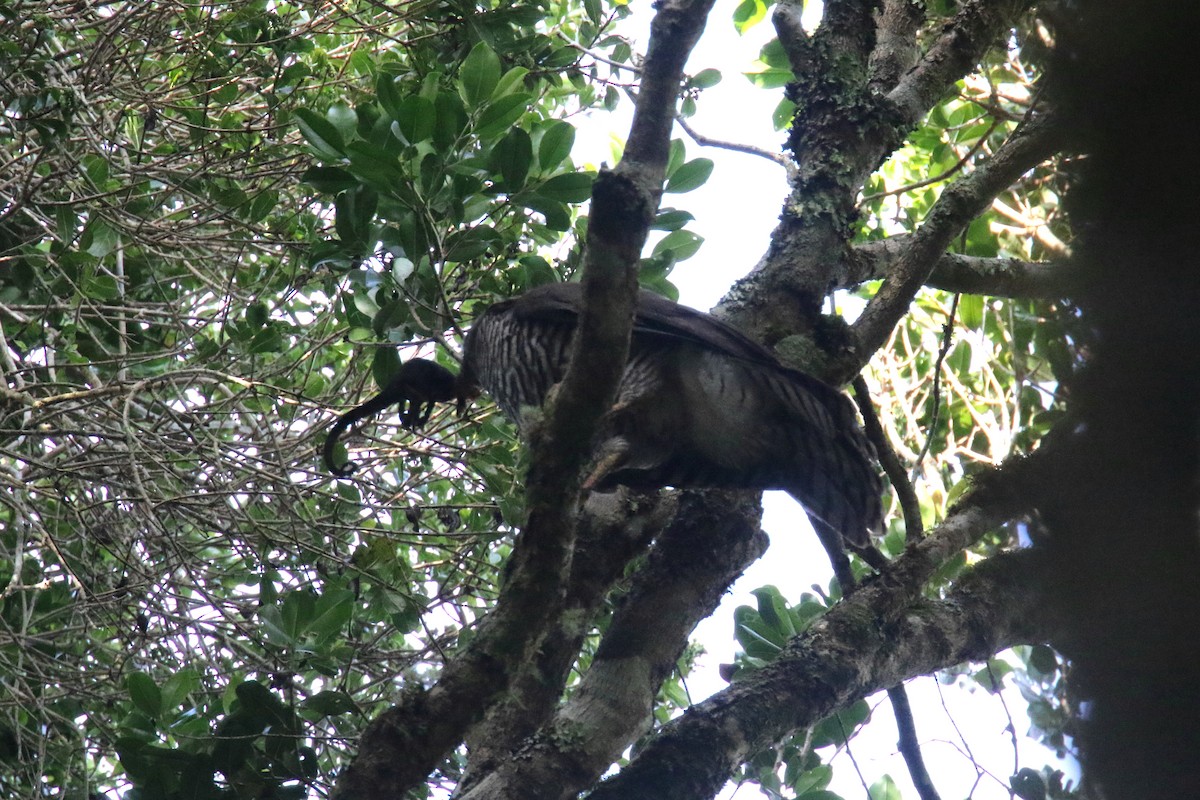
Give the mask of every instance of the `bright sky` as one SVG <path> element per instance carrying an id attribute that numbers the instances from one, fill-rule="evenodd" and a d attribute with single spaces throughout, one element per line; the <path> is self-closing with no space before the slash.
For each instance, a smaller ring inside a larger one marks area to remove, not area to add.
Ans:
<path id="1" fill-rule="evenodd" d="M 1053 754 L 1023 737 L 1029 726 L 1025 703 L 1014 686 L 997 698 L 978 688 L 941 687 L 933 677 L 911 681 L 908 688 L 926 763 L 943 798 L 971 797 L 975 800 L 1009 800 L 1008 777 L 1024 766 L 1036 770 L 1053 761 Z M 706 185 L 688 194 L 664 196 L 663 204 L 685 208 L 697 217 L 690 228 L 706 238 L 699 254 L 675 267 L 671 279 L 680 289 L 680 302 L 702 310 L 714 306 L 734 280 L 747 273 L 764 252 L 788 189 L 782 167 L 764 158 L 695 145 L 678 126 L 674 135 L 686 141 L 688 158 L 709 157 L 717 164 Z M 792 604 L 815 583 L 827 587 L 832 572 L 800 506 L 780 492 L 769 492 L 764 499 L 763 527 L 771 537 L 771 549 L 739 579 L 716 613 L 698 627 L 693 637 L 708 650 L 687 684 L 694 702 L 726 686 L 716 670 L 720 664 L 732 661 L 737 645 L 733 638 L 732 612 L 738 605 L 756 605 L 750 590 L 773 583 Z M 755 88 L 740 73 L 748 70 L 773 32 L 768 20 L 739 38 L 730 19 L 737 2 L 718 0 L 705 32 L 687 66 L 690 75 L 710 67 L 722 70 L 724 81 L 703 93 L 690 126 L 703 136 L 780 151 L 786 135 L 771 128 L 771 114 L 781 94 Z M 868 699 L 875 711 L 871 723 L 853 740 L 853 753 L 862 781 L 844 753 L 835 758 L 835 780 L 829 788 L 847 798 L 866 798 L 865 787 L 890 773 L 907 799 L 917 797 L 896 747 L 896 728 L 885 694 Z M 621 113 L 595 116 L 594 127 L 582 126 L 576 147 L 577 161 L 610 162 L 609 137 L 625 138 L 632 108 L 625 100 Z M 634 0 L 635 16 L 621 31 L 638 42 L 634 49 L 644 52 L 651 10 L 648 1 Z M 734 792 L 731 786 L 721 797 L 753 798 L 760 795 L 750 787 Z M 820 3 L 809 2 L 805 14 L 819 20 Z"/>

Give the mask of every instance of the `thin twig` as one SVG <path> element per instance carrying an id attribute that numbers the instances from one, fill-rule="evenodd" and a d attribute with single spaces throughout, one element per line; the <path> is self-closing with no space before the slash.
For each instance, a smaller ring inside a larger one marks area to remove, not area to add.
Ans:
<path id="1" fill-rule="evenodd" d="M 943 327 L 942 343 L 933 369 L 932 406 L 932 414 L 930 423 L 927 429 L 926 440 L 914 463 L 913 470 L 913 481 L 918 475 L 923 459 L 930 449 L 932 438 L 935 432 L 940 410 L 941 368 L 952 343 L 957 310 L 961 295 L 955 293 L 946 322 Z"/>
<path id="2" fill-rule="evenodd" d="M 677 124 L 697 143 L 703 146 L 708 146 L 761 157 L 786 168 L 791 164 L 788 158 L 781 153 L 776 153 L 760 148 L 749 145 L 712 138 L 699 133 L 690 125 L 682 115 L 676 117 Z"/>

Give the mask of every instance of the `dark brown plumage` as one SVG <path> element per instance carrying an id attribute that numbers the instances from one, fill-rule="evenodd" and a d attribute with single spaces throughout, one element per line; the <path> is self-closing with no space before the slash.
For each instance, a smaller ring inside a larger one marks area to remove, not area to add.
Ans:
<path id="1" fill-rule="evenodd" d="M 639 293 L 628 362 L 613 409 L 604 416 L 596 438 L 595 462 L 584 487 L 601 491 L 621 485 L 647 489 L 665 486 L 784 489 L 803 505 L 821 533 L 835 531 L 852 545 L 867 546 L 869 533 L 881 531 L 881 486 L 872 449 L 858 425 L 853 406 L 844 395 L 816 379 L 781 364 L 770 351 L 718 319 L 645 291 Z M 460 403 L 484 390 L 508 418 L 523 426 L 522 408 L 541 406 L 551 388 L 564 377 L 582 294 L 579 283 L 545 285 L 494 305 L 477 318 L 464 343 L 463 368 L 452 392 L 446 389 L 449 370 L 417 368 L 435 379 L 436 389 L 414 387 L 413 374 L 363 407 L 380 409 L 394 402 L 460 399 Z M 414 428 L 428 413 L 402 420 Z M 331 461 L 332 445 L 326 445 L 327 463 L 337 473 Z M 335 434 L 347 427 L 339 420 Z M 828 549 L 830 536 L 821 535 Z"/>

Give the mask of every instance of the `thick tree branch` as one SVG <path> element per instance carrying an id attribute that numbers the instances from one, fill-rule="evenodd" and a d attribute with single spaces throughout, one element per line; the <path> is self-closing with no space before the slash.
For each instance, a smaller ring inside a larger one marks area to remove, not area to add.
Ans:
<path id="1" fill-rule="evenodd" d="M 653 23 L 642 83 L 625 157 L 613 172 L 602 173 L 594 187 L 583 279 L 585 297 L 571 362 L 556 401 L 550 404 L 543 427 L 531 436 L 531 468 L 528 478 L 527 519 L 508 563 L 508 577 L 492 613 L 483 622 L 473 640 L 446 663 L 438 683 L 427 691 L 416 689 L 370 724 L 362 736 L 359 754 L 337 785 L 333 797 L 357 800 L 399 796 L 422 781 L 461 741 L 480 713 L 506 688 L 512 675 L 533 656 L 532 648 L 564 608 L 565 586 L 574 543 L 574 527 L 582 467 L 590 453 L 592 430 L 611 403 L 626 360 L 636 285 L 637 262 L 660 197 L 683 66 L 702 29 L 713 0 L 663 0 Z"/>
<path id="2" fill-rule="evenodd" d="M 579 534 L 562 613 L 544 632 L 534 648 L 536 655 L 513 675 L 509 688 L 466 738 L 469 751 L 469 772 L 457 789 L 465 795 L 480 778 L 489 774 L 525 740 L 549 719 L 562 696 L 572 664 L 578 656 L 585 637 L 592 631 L 596 615 L 609 590 L 631 560 L 642 553 L 674 515 L 678 504 L 670 494 L 655 498 L 621 489 L 610 494 L 591 493 L 579 518 Z"/>
<path id="3" fill-rule="evenodd" d="M 951 242 L 971 221 L 988 208 L 993 198 L 1025 173 L 1052 155 L 1063 142 L 1065 131 L 1053 112 L 1035 113 L 1032 109 L 1025 121 L 997 151 L 993 158 L 945 189 L 875 295 L 852 327 L 857 363 L 846 364 L 843 380 L 857 373 L 870 357 L 886 340 L 892 329 L 907 311 L 911 301 Z"/>
<path id="4" fill-rule="evenodd" d="M 789 144 L 797 164 L 792 191 L 767 253 L 723 301 L 718 312 L 768 345 L 792 334 L 809 335 L 818 326 L 821 303 L 829 289 L 855 284 L 848 245 L 855 218 L 855 198 L 869 174 L 902 143 L 905 136 L 960 78 L 968 74 L 1029 2 L 1009 0 L 977 0 L 965 4 L 922 60 L 899 79 L 899 85 L 888 95 L 879 94 L 915 56 L 898 50 L 894 37 L 914 26 L 916 11 L 897 0 L 885 4 L 878 26 L 887 26 L 888 36 L 870 30 L 876 23 L 868 16 L 848 12 L 840 18 L 838 35 L 805 35 L 793 6 L 778 6 L 773 19 L 798 81 L 788 89 L 798 108 Z M 832 46 L 845 41 L 876 42 L 865 63 L 854 62 L 857 46 L 846 49 Z M 861 29 L 852 37 L 844 29 L 847 20 L 856 20 Z M 844 379 L 850 372 L 826 377 Z"/>
<path id="5" fill-rule="evenodd" d="M 914 125 L 944 96 L 948 88 L 973 69 L 987 49 L 997 45 L 999 33 L 1006 29 L 1018 15 L 1032 4 L 1029 0 L 974 0 L 961 5 L 959 12 L 921 59 L 918 64 L 905 75 L 887 97 L 907 127 Z"/>
<path id="6" fill-rule="evenodd" d="M 1013 644 L 1046 641 L 1058 630 L 1058 620 L 1046 612 L 1044 594 L 1038 587 L 1052 566 L 1039 552 L 1025 551 L 993 557 L 962 578 L 942 603 L 913 598 L 897 609 L 880 606 L 895 590 L 880 586 L 865 586 L 791 641 L 776 661 L 689 710 L 687 714 L 665 726 L 625 770 L 589 795 L 594 800 L 663 800 L 713 797 L 740 761 L 795 730 L 813 724 L 849 702 L 901 682 L 963 661 L 982 660 Z"/>
<path id="7" fill-rule="evenodd" d="M 1012 258 L 984 258 L 944 252 L 936 261 L 925 282 L 926 286 L 953 292 L 1001 297 L 1040 299 L 1054 299 L 1074 296 L 1080 288 L 1081 274 L 1078 268 L 1069 262 L 1030 262 Z M 903 235 L 857 245 L 852 252 L 855 282 L 882 278 L 894 271 L 894 266 L 911 245 L 913 236 Z"/>
<path id="8" fill-rule="evenodd" d="M 917 63 L 920 53 L 917 33 L 925 18 L 925 12 L 923 4 L 909 0 L 885 0 L 877 22 L 876 45 L 870 56 L 870 85 L 876 92 L 885 92 L 894 88 L 902 76 Z"/>
<path id="9" fill-rule="evenodd" d="M 578 687 L 550 724 L 500 768 L 492 772 L 461 800 L 492 798 L 527 798 L 545 800 L 573 797 L 592 784 L 649 725 L 653 700 L 664 679 L 673 669 L 693 627 L 712 612 L 731 583 L 766 549 L 766 538 L 754 521 L 761 511 L 756 494 L 720 492 L 691 492 L 681 495 L 679 514 L 663 535 L 613 619 L 593 661 Z"/>

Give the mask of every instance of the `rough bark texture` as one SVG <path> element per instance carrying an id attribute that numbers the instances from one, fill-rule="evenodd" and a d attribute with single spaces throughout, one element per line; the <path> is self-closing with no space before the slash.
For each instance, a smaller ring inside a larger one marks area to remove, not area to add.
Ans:
<path id="1" fill-rule="evenodd" d="M 715 796 L 739 762 L 792 731 L 815 723 L 852 700 L 933 671 L 943 665 L 988 658 L 1000 649 L 1023 642 L 1039 642 L 1054 634 L 1054 618 L 1045 612 L 1044 575 L 1052 573 L 1044 553 L 1023 552 L 994 557 L 963 579 L 943 602 L 916 600 L 891 619 L 877 619 L 878 599 L 866 593 L 853 595 L 790 643 L 778 660 L 688 711 L 684 716 L 667 725 L 627 768 L 589 795 L 597 800 L 681 800 Z"/>
<path id="2" fill-rule="evenodd" d="M 944 252 L 935 263 L 924 285 L 947 291 L 998 297 L 1054 299 L 1076 295 L 1083 279 L 1081 269 L 1069 262 L 1030 262 L 1012 258 L 987 258 Z M 854 268 L 856 283 L 885 277 L 905 251 L 911 237 L 902 235 L 862 244 L 854 248 Z"/>
<path id="3" fill-rule="evenodd" d="M 689 492 L 681 496 L 679 513 L 661 538 L 615 614 L 590 667 L 573 694 L 549 723 L 510 759 L 463 796 L 463 800 L 490 798 L 569 798 L 586 788 L 649 726 L 653 699 L 666 676 L 673 670 L 692 628 L 714 610 L 731 582 L 766 549 L 766 537 L 752 520 L 761 512 L 756 497 L 725 492 Z"/>
<path id="4" fill-rule="evenodd" d="M 792 175 L 792 190 L 768 249 L 749 276 L 738 282 L 717 311 L 768 345 L 797 333 L 818 340 L 829 337 L 819 318 L 820 305 L 829 290 L 854 283 L 849 239 L 856 215 L 855 198 L 869 174 L 902 143 L 906 135 L 957 80 L 968 74 L 988 48 L 997 46 L 1016 17 L 1030 3 L 1007 0 L 978 0 L 966 3 L 923 55 L 897 47 L 896 33 L 913 29 L 914 21 L 889 3 L 880 18 L 888 30 L 877 34 L 869 4 L 834 4 L 839 13 L 810 37 L 799 25 L 800 4 L 783 3 L 775 11 L 775 23 L 797 79 L 788 94 L 798 105 L 789 144 L 797 166 Z M 854 351 L 852 341 L 818 341 L 835 356 L 863 362 L 870 352 Z M 855 370 L 849 364 L 839 367 L 817 363 L 800 365 L 834 380 L 846 380 Z M 922 255 L 919 270 L 927 274 L 942 252 L 931 249 Z"/>

